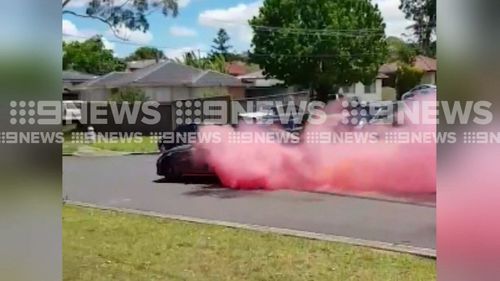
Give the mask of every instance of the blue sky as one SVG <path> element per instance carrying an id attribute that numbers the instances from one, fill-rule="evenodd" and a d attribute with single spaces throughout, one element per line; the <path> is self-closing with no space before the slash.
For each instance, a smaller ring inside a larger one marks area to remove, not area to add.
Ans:
<path id="1" fill-rule="evenodd" d="M 247 21 L 258 13 L 258 9 L 262 4 L 262 0 L 178 0 L 180 8 L 179 16 L 175 18 L 164 16 L 160 13 L 154 13 L 148 19 L 150 23 L 150 29 L 147 33 L 135 32 L 120 27 L 117 31 L 121 37 L 127 37 L 129 43 L 140 45 L 150 45 L 162 49 L 168 57 L 179 57 L 184 53 L 191 50 L 199 51 L 204 53 L 210 50 L 211 43 L 219 28 L 226 28 L 232 39 L 230 43 L 236 51 L 243 51 L 249 49 L 252 36 L 251 28 L 247 25 Z M 123 57 L 134 51 L 138 46 L 120 43 L 121 40 L 115 37 L 107 25 L 95 20 L 79 18 L 69 15 L 64 15 L 62 24 L 64 41 L 83 40 L 96 34 L 100 34 L 104 36 L 107 47 L 114 50 L 117 56 Z M 405 32 L 405 28 L 410 24 L 404 17 L 398 7 L 400 0 L 372 0 L 379 5 L 387 25 L 386 34 L 398 36 Z M 67 8 L 77 12 L 83 12 L 85 6 L 89 0 L 72 0 Z M 126 0 L 114 0 L 118 2 Z"/>

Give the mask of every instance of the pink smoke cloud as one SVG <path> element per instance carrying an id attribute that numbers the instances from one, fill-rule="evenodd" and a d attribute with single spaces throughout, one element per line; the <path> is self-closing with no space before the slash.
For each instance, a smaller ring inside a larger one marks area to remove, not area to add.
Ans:
<path id="1" fill-rule="evenodd" d="M 227 126 L 208 126 L 201 129 L 201 133 L 217 133 L 224 136 L 221 143 L 199 143 L 198 147 L 207 152 L 206 160 L 215 171 L 223 184 L 229 188 L 240 189 L 253 189 L 276 190 L 282 189 L 339 193 L 364 193 L 427 194 L 436 192 L 436 144 L 430 143 L 392 144 L 381 141 L 373 143 L 327 143 L 317 144 L 305 142 L 295 145 L 275 143 L 233 143 L 228 140 L 229 134 L 237 132 L 249 132 L 258 133 L 269 129 L 257 126 L 243 125 L 237 129 Z M 325 111 L 329 113 L 327 121 L 320 125 L 308 124 L 303 135 L 314 132 L 343 132 L 352 130 L 340 123 L 341 118 L 339 101 L 328 105 Z M 435 132 L 435 125 L 408 125 L 396 128 L 390 125 L 365 127 L 360 133 L 376 132 L 380 137 L 386 132 Z"/>

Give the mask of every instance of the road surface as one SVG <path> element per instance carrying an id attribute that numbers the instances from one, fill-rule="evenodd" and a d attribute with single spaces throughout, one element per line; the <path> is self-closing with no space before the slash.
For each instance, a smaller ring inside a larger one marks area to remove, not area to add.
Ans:
<path id="1" fill-rule="evenodd" d="M 239 191 L 224 189 L 208 184 L 191 184 L 156 182 L 159 178 L 155 173 L 156 156 L 127 156 L 95 158 L 65 157 L 63 172 L 63 195 L 65 199 L 80 202 L 109 207 L 124 208 L 205 219 L 274 227 L 342 236 L 353 238 L 399 244 L 431 249 L 435 249 L 435 207 L 385 201 L 324 194 L 286 191 L 271 192 L 261 191 Z"/>

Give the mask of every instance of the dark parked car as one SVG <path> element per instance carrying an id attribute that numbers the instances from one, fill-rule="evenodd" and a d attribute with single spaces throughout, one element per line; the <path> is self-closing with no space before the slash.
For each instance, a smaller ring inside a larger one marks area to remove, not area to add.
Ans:
<path id="1" fill-rule="evenodd" d="M 205 153 L 192 145 L 181 145 L 170 149 L 162 154 L 157 161 L 157 174 L 165 177 L 169 179 L 178 179 L 185 176 L 215 176 L 215 174 L 206 161 Z"/>

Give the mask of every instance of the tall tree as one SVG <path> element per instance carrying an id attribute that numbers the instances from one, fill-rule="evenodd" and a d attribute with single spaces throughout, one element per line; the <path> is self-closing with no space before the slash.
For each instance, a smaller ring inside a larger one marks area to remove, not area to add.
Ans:
<path id="1" fill-rule="evenodd" d="M 177 0 L 88 0 L 88 4 L 83 14 L 71 9 L 71 3 L 78 0 L 64 0 L 62 4 L 63 6 L 63 14 L 73 15 L 79 17 L 94 19 L 98 20 L 108 25 L 115 33 L 118 37 L 122 37 L 117 30 L 121 27 L 125 27 L 133 31 L 138 30 L 145 32 L 149 29 L 149 23 L 146 16 L 159 9 L 166 16 L 172 15 L 174 17 L 178 15 L 178 5 Z"/>
<path id="2" fill-rule="evenodd" d="M 433 36 L 436 31 L 436 0 L 401 0 L 401 4 L 399 8 L 404 12 L 407 19 L 414 21 L 414 23 L 411 27 L 424 54 L 434 56 L 435 54 L 435 43 L 433 43 Z"/>
<path id="3" fill-rule="evenodd" d="M 315 90 L 317 99 L 327 102 L 329 94 L 336 94 L 338 87 L 345 86 L 361 81 L 370 84 L 375 78 L 379 67 L 386 58 L 385 26 L 380 10 L 368 0 L 265 0 L 258 16 L 250 21 L 254 31 L 252 61 L 258 64 L 264 69 L 266 74 L 285 81 L 289 85 L 297 84 L 310 87 Z"/>
<path id="4" fill-rule="evenodd" d="M 183 60 L 177 59 L 177 63 L 182 63 L 199 69 L 216 71 L 222 73 L 226 73 L 227 71 L 226 66 L 227 62 L 224 57 L 225 56 L 220 55 L 216 55 L 209 58 L 197 56 L 194 52 L 189 52 L 184 54 Z"/>
<path id="5" fill-rule="evenodd" d="M 154 47 L 141 47 L 137 49 L 136 50 L 124 60 L 129 61 L 142 60 L 155 59 L 165 59 L 166 57 L 163 51 L 160 50 Z"/>
<path id="6" fill-rule="evenodd" d="M 229 45 L 230 38 L 228 34 L 225 29 L 222 28 L 218 30 L 217 36 L 213 41 L 214 45 L 212 45 L 212 51 L 211 55 L 214 56 L 218 56 L 222 55 L 226 59 L 228 59 L 230 53 L 231 45 Z"/>
<path id="7" fill-rule="evenodd" d="M 101 75 L 114 71 L 123 71 L 125 68 L 125 64 L 113 55 L 113 51 L 106 49 L 100 36 L 96 36 L 83 42 L 77 42 L 63 43 L 63 70 L 73 70 L 92 74 Z"/>
<path id="8" fill-rule="evenodd" d="M 418 52 L 418 50 L 412 43 L 408 43 L 397 37 L 391 36 L 386 39 L 388 50 L 388 55 L 387 62 L 401 62 L 407 64 L 412 65 Z"/>

